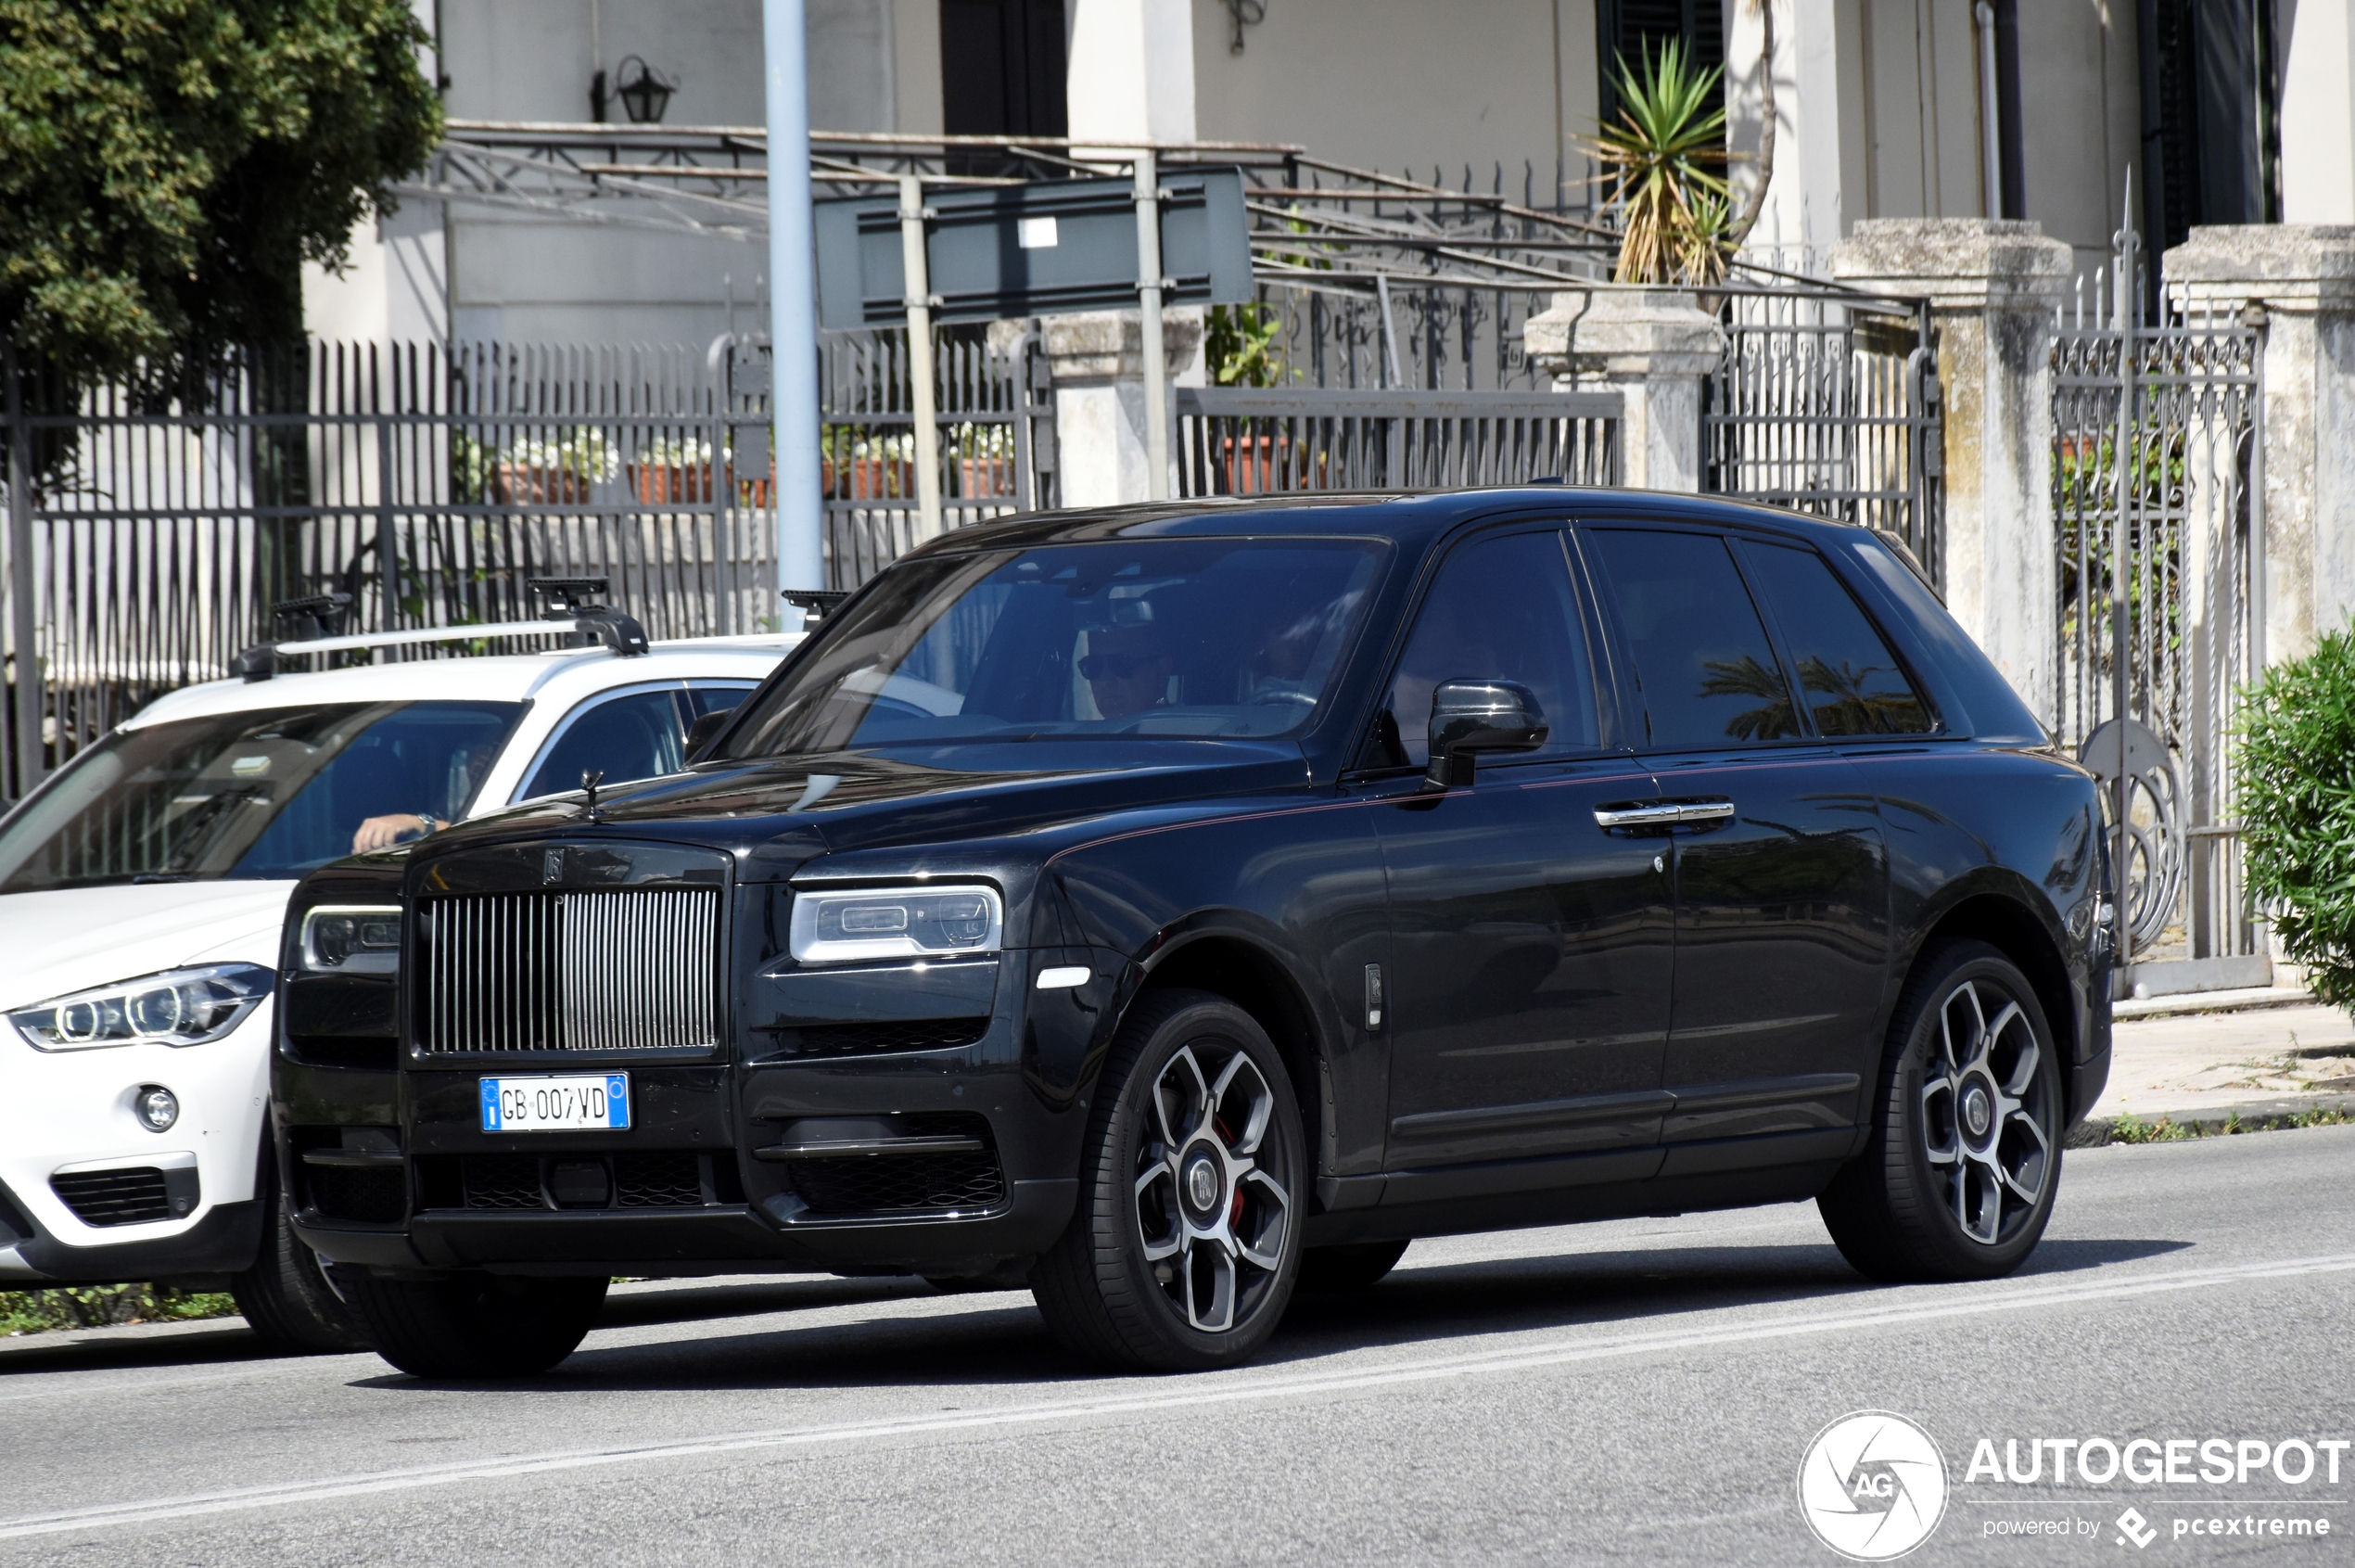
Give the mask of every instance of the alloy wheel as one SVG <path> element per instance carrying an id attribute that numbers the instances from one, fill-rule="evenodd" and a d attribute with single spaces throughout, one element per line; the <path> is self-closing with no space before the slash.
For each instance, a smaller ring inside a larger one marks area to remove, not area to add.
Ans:
<path id="1" fill-rule="evenodd" d="M 2039 1070 L 2043 1048 L 2020 1003 L 1983 978 L 1958 983 L 1942 1000 L 1920 1091 L 1924 1153 L 1948 1207 L 1967 1238 L 1984 1246 L 1997 1246 L 2016 1235 L 2042 1200 L 2054 1168 L 2055 1108 Z"/>
<path id="2" fill-rule="evenodd" d="M 1293 1206 L 1282 1141 L 1268 1137 L 1278 1101 L 1259 1069 L 1240 1048 L 1213 1064 L 1215 1077 L 1192 1043 L 1178 1050 L 1159 1071 L 1143 1103 L 1133 1186 L 1135 1219 L 1147 1268 L 1183 1320 L 1195 1331 L 1224 1333 L 1249 1319 L 1272 1292 L 1284 1256 Z"/>

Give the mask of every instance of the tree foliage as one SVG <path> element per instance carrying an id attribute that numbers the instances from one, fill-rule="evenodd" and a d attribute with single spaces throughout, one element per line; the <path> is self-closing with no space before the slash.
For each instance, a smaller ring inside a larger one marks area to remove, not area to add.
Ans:
<path id="1" fill-rule="evenodd" d="M 2274 924 L 2289 959 L 2305 966 L 2317 997 L 2335 1005 L 2355 1009 L 2355 631 L 2324 635 L 2308 657 L 2272 667 L 2250 692 L 2241 716 L 2240 784 L 2237 807 L 2251 892 L 2275 908 Z"/>
<path id="2" fill-rule="evenodd" d="M 300 263 L 341 264 L 354 223 L 390 208 L 389 184 L 422 167 L 440 136 L 439 101 L 416 64 L 423 35 L 406 0 L 0 0 L 0 338 L 12 338 L 73 382 L 124 371 L 140 359 L 300 337 Z"/>

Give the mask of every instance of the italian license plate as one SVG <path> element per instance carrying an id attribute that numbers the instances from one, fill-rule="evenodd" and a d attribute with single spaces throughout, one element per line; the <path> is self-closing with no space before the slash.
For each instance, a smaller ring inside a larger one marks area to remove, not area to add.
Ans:
<path id="1" fill-rule="evenodd" d="M 628 1073 L 601 1075 L 485 1077 L 480 1080 L 481 1128 L 487 1132 L 552 1130 L 622 1130 L 631 1127 Z"/>

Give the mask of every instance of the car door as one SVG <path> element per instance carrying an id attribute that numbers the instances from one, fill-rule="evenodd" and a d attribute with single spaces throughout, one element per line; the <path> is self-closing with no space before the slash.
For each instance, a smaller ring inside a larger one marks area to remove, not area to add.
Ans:
<path id="1" fill-rule="evenodd" d="M 1596 811 L 1650 803 L 1652 779 L 1616 742 L 1610 681 L 1602 681 L 1561 529 L 1513 527 L 1460 542 L 1439 566 L 1393 672 L 1368 760 L 1394 772 L 1370 784 L 1387 874 L 1392 937 L 1387 992 L 1391 1078 L 1386 1205 L 1648 1175 L 1655 1164 L 1672 957 L 1668 885 L 1657 841 L 1604 831 Z M 1481 762 L 1471 787 L 1435 791 L 1421 780 L 1432 689 L 1445 680 L 1496 677 L 1521 682 L 1534 691 L 1552 732 L 1541 751 Z"/>
<path id="2" fill-rule="evenodd" d="M 699 680 L 690 685 L 678 682 L 643 685 L 595 694 L 582 701 L 559 721 L 512 798 L 521 800 L 580 788 L 584 773 L 601 773 L 605 788 L 679 771 L 684 765 L 685 739 L 696 718 L 739 703 L 754 683 Z"/>
<path id="3" fill-rule="evenodd" d="M 1656 779 L 1662 804 L 1682 807 L 1685 819 L 1671 830 L 1674 903 L 1674 981 L 1662 1083 L 1674 1101 L 1663 1123 L 1664 1175 L 1844 1155 L 1865 1099 L 1887 964 L 1886 857 L 1876 804 L 1859 771 L 1814 732 L 1806 706 L 1795 699 L 1789 663 L 1760 611 L 1735 541 L 1715 530 L 1605 525 L 1581 528 L 1637 689 L 1636 750 Z"/>

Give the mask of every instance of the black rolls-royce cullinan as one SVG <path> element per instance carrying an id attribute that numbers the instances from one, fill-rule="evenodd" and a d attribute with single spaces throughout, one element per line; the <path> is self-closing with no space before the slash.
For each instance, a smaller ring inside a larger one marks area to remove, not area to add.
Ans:
<path id="1" fill-rule="evenodd" d="M 280 1160 L 297 1224 L 394 1365 L 428 1376 L 509 1376 L 548 1369 L 579 1343 L 613 1275 L 818 1269 L 1028 1286 L 1060 1338 L 1094 1360 L 1150 1370 L 1230 1364 L 1266 1342 L 1295 1290 L 1370 1284 L 1417 1236 L 1814 1198 L 1846 1258 L 1880 1281 L 2002 1276 L 2034 1248 L 2054 1206 L 2064 1137 L 2107 1077 L 2110 924 L 2099 798 L 1894 546 L 1866 529 L 1694 498 L 1535 486 L 1473 492 L 1177 504 L 1026 517 L 958 530 L 901 559 L 841 605 L 676 776 L 524 805 L 312 873 L 290 905 L 273 1089 Z"/>

